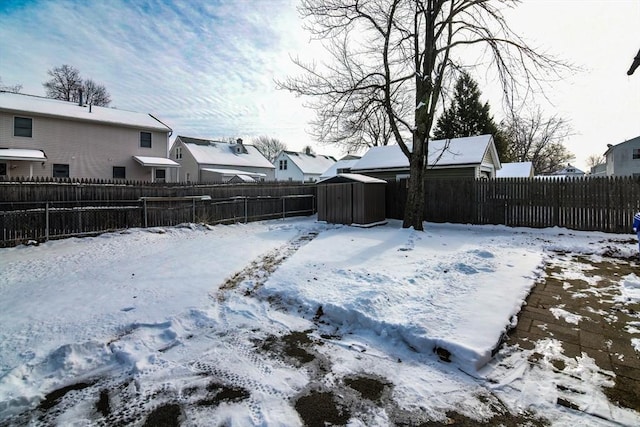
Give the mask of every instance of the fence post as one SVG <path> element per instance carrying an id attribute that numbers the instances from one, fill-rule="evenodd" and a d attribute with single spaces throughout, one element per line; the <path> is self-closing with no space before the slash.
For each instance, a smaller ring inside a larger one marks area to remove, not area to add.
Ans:
<path id="1" fill-rule="evenodd" d="M 244 223 L 246 224 L 248 221 L 248 198 L 246 195 L 244 198 L 244 215 L 245 219 Z"/>
<path id="2" fill-rule="evenodd" d="M 192 223 L 196 224 L 196 211 L 195 202 L 195 198 L 193 198 L 192 201 Z"/>
<path id="3" fill-rule="evenodd" d="M 282 200 L 282 218 L 284 219 L 286 218 L 285 203 L 286 198 L 283 195 Z"/>
<path id="4" fill-rule="evenodd" d="M 144 228 L 147 228 L 148 226 L 147 211 L 147 207 L 146 198 L 143 198 L 143 203 L 144 221 Z"/>
<path id="5" fill-rule="evenodd" d="M 47 202 L 45 206 L 45 241 L 48 241 L 49 239 L 49 203 Z"/>

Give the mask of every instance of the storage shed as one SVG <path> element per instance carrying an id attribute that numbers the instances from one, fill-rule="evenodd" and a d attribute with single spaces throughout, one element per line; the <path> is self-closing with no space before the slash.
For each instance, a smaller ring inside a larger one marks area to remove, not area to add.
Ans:
<path id="1" fill-rule="evenodd" d="M 340 224 L 371 225 L 385 220 L 385 187 L 386 181 L 364 175 L 344 173 L 328 178 L 317 183 L 317 204 L 318 220 Z"/>

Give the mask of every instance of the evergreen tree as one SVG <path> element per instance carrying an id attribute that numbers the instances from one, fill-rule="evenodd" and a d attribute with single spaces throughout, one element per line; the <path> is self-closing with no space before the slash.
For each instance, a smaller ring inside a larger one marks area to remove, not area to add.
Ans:
<path id="1" fill-rule="evenodd" d="M 489 134 L 493 135 L 499 157 L 502 162 L 508 161 L 506 141 L 499 130 L 490 113 L 490 107 L 487 101 L 483 105 L 480 101 L 481 93 L 477 84 L 469 74 L 463 72 L 456 82 L 453 101 L 452 105 L 438 118 L 433 134 L 434 139 L 454 138 Z"/>

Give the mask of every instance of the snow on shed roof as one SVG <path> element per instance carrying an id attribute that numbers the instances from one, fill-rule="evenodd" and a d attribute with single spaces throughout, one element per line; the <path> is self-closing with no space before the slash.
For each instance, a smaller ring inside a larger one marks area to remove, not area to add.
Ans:
<path id="1" fill-rule="evenodd" d="M 533 162 L 514 162 L 512 163 L 502 163 L 502 168 L 496 171 L 496 178 L 510 178 L 529 177 L 533 176 Z"/>
<path id="2" fill-rule="evenodd" d="M 428 166 L 441 166 L 475 164 L 480 164 L 493 139 L 491 135 L 480 135 L 480 136 L 435 140 L 429 142 Z M 409 167 L 408 159 L 398 145 L 372 147 L 352 168 L 353 171 L 360 170 L 385 169 L 403 169 Z"/>
<path id="3" fill-rule="evenodd" d="M 231 143 L 178 136 L 177 137 L 195 158 L 196 162 L 202 165 L 216 165 L 238 167 L 255 167 L 272 169 L 276 168 L 262 154 L 258 149 L 251 145 L 243 144 L 246 152 L 236 153 L 237 143 Z"/>
<path id="4" fill-rule="evenodd" d="M 170 128 L 149 114 L 128 111 L 105 107 L 93 106 L 80 106 L 76 103 L 23 94 L 4 92 L 0 91 L 0 110 L 8 111 L 30 115 L 39 115 L 107 124 L 170 132 Z"/>
<path id="5" fill-rule="evenodd" d="M 319 175 L 326 171 L 329 167 L 336 163 L 336 159 L 331 156 L 315 154 L 309 154 L 290 151 L 284 151 L 288 156 L 288 157 L 303 173 L 310 174 L 317 174 Z"/>
<path id="6" fill-rule="evenodd" d="M 338 174 L 319 181 L 318 180 L 317 184 L 338 183 L 350 182 L 373 183 L 382 183 L 386 184 L 386 181 L 384 180 L 372 177 L 366 175 L 349 173 L 341 173 L 343 174 Z"/>

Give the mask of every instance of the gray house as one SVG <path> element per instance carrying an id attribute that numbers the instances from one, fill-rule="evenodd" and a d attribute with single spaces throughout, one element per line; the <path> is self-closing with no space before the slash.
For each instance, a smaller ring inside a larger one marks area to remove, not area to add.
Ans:
<path id="1" fill-rule="evenodd" d="M 606 161 L 606 176 L 640 176 L 640 136 L 615 145 L 608 145 L 608 149 L 604 154 Z"/>
<path id="2" fill-rule="evenodd" d="M 233 142 L 227 142 L 181 136 L 177 136 L 170 150 L 170 158 L 174 160 L 181 165 L 181 169 L 175 170 L 173 180 L 187 182 L 221 182 L 246 183 L 266 181 L 273 181 L 275 177 L 275 168 L 254 145 L 244 144 L 241 138 Z"/>
<path id="3" fill-rule="evenodd" d="M 167 158 L 170 128 L 152 115 L 63 101 L 28 95 L 0 91 L 0 178 L 15 177 L 44 177 L 142 180 L 154 182 L 167 180 L 171 169 L 179 167 L 177 163 Z"/>
<path id="4" fill-rule="evenodd" d="M 427 176 L 431 178 L 495 178 L 497 170 L 501 169 L 501 165 L 492 135 L 482 135 L 478 136 L 429 141 Z M 371 176 L 390 181 L 409 177 L 409 161 L 398 145 L 383 146 L 373 147 L 359 160 L 351 168 L 351 172 Z"/>

